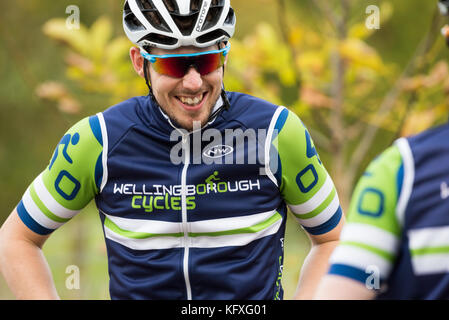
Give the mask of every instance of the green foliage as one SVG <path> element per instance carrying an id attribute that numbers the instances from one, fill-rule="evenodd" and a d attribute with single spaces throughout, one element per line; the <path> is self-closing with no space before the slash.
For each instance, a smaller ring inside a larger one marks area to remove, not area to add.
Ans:
<path id="1" fill-rule="evenodd" d="M 110 104 L 115 104 L 130 97 L 142 94 L 146 89 L 146 85 L 133 71 L 128 54 L 130 46 L 129 40 L 124 36 L 112 38 L 112 24 L 109 18 L 105 17 L 101 17 L 89 28 L 82 25 L 79 30 L 71 30 L 66 27 L 66 23 L 64 19 L 53 19 L 47 22 L 43 28 L 43 32 L 49 37 L 63 44 L 68 49 L 65 58 L 67 65 L 66 75 L 68 79 L 76 82 L 82 90 L 91 93 L 99 93 L 107 96 Z"/>

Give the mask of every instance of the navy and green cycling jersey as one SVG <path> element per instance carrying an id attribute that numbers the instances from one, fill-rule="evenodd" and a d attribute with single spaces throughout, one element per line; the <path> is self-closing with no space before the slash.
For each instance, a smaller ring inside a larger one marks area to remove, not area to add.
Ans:
<path id="1" fill-rule="evenodd" d="M 350 278 L 362 283 L 371 289 L 379 289 L 376 296 L 380 299 L 445 299 L 449 298 L 449 174 L 449 125 L 447 124 L 411 137 L 399 139 L 370 164 L 355 188 L 345 226 L 342 231 L 341 242 L 331 257 L 331 267 L 329 273 Z"/>
<path id="2" fill-rule="evenodd" d="M 46 235 L 63 225 L 94 199 L 98 208 L 107 247 L 111 299 L 282 299 L 283 293 L 280 281 L 282 274 L 284 233 L 288 207 L 307 232 L 316 236 L 331 231 L 339 222 L 342 214 L 336 190 L 319 157 L 309 133 L 296 115 L 287 109 L 247 95 L 228 92 L 231 107 L 198 132 L 188 133 L 177 127 L 149 97 L 136 97 L 112 107 L 103 112 L 80 121 L 66 133 L 56 148 L 49 165 L 30 185 L 17 209 L 23 222 L 36 233 Z"/>

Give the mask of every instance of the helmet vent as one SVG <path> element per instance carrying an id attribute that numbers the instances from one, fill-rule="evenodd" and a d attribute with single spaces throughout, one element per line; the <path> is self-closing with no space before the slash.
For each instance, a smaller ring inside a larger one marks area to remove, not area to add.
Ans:
<path id="1" fill-rule="evenodd" d="M 224 23 L 228 25 L 231 24 L 229 25 L 234 25 L 235 23 L 236 18 L 235 15 L 234 10 L 231 8 L 230 8 L 227 18 L 226 18 Z"/>
<path id="2" fill-rule="evenodd" d="M 165 5 L 170 14 L 179 14 L 179 12 L 180 12 L 176 2 L 173 0 L 163 0 L 163 2 Z"/>
<path id="3" fill-rule="evenodd" d="M 128 28 L 133 31 L 137 31 L 144 30 L 145 28 L 140 21 L 139 21 L 131 10 L 127 1 L 124 8 L 124 20 Z"/>
<path id="4" fill-rule="evenodd" d="M 160 14 L 156 8 L 151 0 L 139 0 L 141 1 L 137 1 L 142 13 L 146 18 L 147 20 L 155 29 L 166 32 L 172 32 L 172 31 Z"/>
<path id="5" fill-rule="evenodd" d="M 221 30 L 215 30 L 210 32 L 209 32 L 197 38 L 197 42 L 200 43 L 206 43 L 215 40 L 217 40 L 224 36 L 229 37 L 230 37 L 225 31 Z"/>
<path id="6" fill-rule="evenodd" d="M 177 39 L 159 34 L 154 33 L 150 33 L 150 34 L 139 40 L 139 42 L 146 40 L 153 43 L 156 43 L 164 45 L 175 45 L 178 41 Z M 152 47 L 150 46 L 143 46 L 144 49 L 149 53 Z"/>
<path id="7" fill-rule="evenodd" d="M 211 3 L 208 14 L 207 14 L 204 25 L 203 26 L 201 31 L 204 31 L 211 28 L 217 24 L 222 14 L 222 12 L 224 8 L 224 0 L 213 0 Z"/>
<path id="8" fill-rule="evenodd" d="M 200 0 L 191 0 L 190 9 L 191 12 L 195 11 L 199 11 L 201 6 L 201 2 L 203 1 Z"/>
<path id="9" fill-rule="evenodd" d="M 192 33 L 198 18 L 199 13 L 197 12 L 186 16 L 177 15 L 173 14 L 172 17 L 179 29 L 184 36 L 188 36 Z"/>

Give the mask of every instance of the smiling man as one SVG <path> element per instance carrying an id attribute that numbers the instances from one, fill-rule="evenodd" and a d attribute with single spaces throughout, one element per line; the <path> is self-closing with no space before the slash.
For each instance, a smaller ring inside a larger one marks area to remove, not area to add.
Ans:
<path id="1" fill-rule="evenodd" d="M 311 298 L 321 277 L 327 269 L 327 261 L 339 238 L 343 217 L 335 187 L 319 157 L 310 135 L 299 118 L 288 109 L 248 95 L 224 91 L 223 76 L 231 48 L 229 40 L 234 34 L 236 19 L 229 0 L 127 0 L 124 7 L 123 23 L 126 34 L 135 45 L 130 51 L 131 60 L 138 75 L 146 79 L 150 95 L 130 99 L 81 121 L 70 128 L 56 148 L 49 165 L 33 182 L 0 231 L 0 268 L 13 292 L 20 298 L 58 298 L 41 246 L 52 232 L 66 223 L 94 198 L 98 208 L 107 247 L 110 281 L 111 299 L 283 299 L 282 281 L 284 238 L 288 207 L 311 238 L 312 248 L 303 265 L 296 298 Z M 173 162 L 173 155 L 178 155 L 181 161 Z M 211 160 L 205 164 L 203 156 Z"/>

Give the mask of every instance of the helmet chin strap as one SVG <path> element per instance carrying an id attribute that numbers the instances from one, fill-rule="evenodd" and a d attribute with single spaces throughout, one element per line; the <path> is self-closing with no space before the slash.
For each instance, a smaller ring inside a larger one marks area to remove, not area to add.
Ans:
<path id="1" fill-rule="evenodd" d="M 144 60 L 144 64 L 143 69 L 144 67 L 144 76 L 146 83 L 147 86 L 149 90 L 149 95 L 152 100 L 159 106 L 159 104 L 156 99 L 153 93 L 152 86 L 151 87 L 148 71 L 148 62 L 145 58 Z"/>

